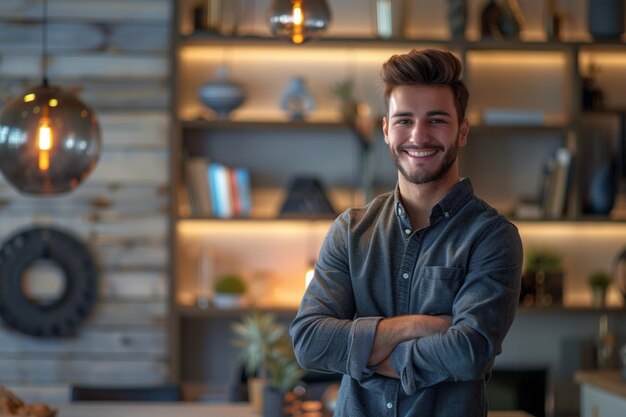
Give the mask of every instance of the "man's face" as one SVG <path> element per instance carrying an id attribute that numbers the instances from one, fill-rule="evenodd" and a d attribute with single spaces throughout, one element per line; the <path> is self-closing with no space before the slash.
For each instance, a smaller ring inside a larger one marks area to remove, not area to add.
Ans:
<path id="1" fill-rule="evenodd" d="M 432 86 L 401 86 L 395 88 L 390 95 L 388 115 L 383 119 L 383 128 L 386 142 L 389 146 L 392 158 L 398 170 L 407 181 L 416 184 L 424 184 L 442 179 L 449 175 L 457 176 L 457 157 L 458 149 L 467 143 L 468 124 L 465 119 L 459 126 L 452 90 L 448 87 Z"/>

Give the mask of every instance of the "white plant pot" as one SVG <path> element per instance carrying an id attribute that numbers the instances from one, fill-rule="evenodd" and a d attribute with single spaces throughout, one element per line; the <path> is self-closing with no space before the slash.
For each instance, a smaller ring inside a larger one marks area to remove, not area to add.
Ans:
<path id="1" fill-rule="evenodd" d="M 239 308 L 244 306 L 244 297 L 239 294 L 232 294 L 216 293 L 213 298 L 213 304 L 216 308 L 225 309 Z"/>

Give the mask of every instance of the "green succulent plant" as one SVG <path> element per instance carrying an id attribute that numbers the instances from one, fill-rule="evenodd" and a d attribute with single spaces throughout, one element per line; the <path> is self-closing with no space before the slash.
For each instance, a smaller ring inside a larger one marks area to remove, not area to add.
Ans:
<path id="1" fill-rule="evenodd" d="M 245 293 L 246 289 L 246 285 L 242 278 L 238 275 L 234 274 L 229 274 L 221 277 L 216 281 L 215 288 L 215 293 L 232 294 L 241 294 Z"/>
<path id="2" fill-rule="evenodd" d="M 531 248 L 524 258 L 524 271 L 558 271 L 562 270 L 562 255 L 559 253 L 553 250 L 545 248 Z"/>
<path id="3" fill-rule="evenodd" d="M 601 270 L 593 272 L 589 275 L 588 280 L 589 285 L 593 288 L 605 288 L 609 286 L 611 282 L 611 277 L 606 271 Z"/>
<path id="4" fill-rule="evenodd" d="M 232 329 L 236 336 L 232 344 L 241 348 L 241 357 L 248 375 L 257 374 L 268 378 L 268 386 L 281 391 L 289 391 L 299 384 L 305 372 L 297 363 L 286 327 L 277 322 L 276 318 L 273 314 L 265 312 L 254 312 L 242 317 L 241 321 L 233 322 Z"/>
<path id="5" fill-rule="evenodd" d="M 334 84 L 331 88 L 331 93 L 340 99 L 344 101 L 352 100 L 353 98 L 354 87 L 354 83 L 352 79 L 345 79 L 347 80 L 340 81 Z"/>

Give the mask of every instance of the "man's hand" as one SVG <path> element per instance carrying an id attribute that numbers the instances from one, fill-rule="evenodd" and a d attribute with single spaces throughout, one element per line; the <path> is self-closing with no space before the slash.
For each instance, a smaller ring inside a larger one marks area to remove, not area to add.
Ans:
<path id="1" fill-rule="evenodd" d="M 403 341 L 410 340 L 433 334 L 446 332 L 450 326 L 452 320 L 451 316 L 406 315 L 389 318 L 381 320 L 376 329 L 376 335 L 368 363 L 368 366 L 373 366 L 382 363 L 391 353 L 396 346 Z"/>

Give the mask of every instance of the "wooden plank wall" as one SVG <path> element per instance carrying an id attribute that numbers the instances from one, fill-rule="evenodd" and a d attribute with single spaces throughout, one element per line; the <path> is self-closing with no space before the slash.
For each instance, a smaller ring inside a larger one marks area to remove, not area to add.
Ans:
<path id="1" fill-rule="evenodd" d="M 77 383 L 110 384 L 145 384 L 166 382 L 170 379 L 168 334 L 169 262 L 168 235 L 169 139 L 170 56 L 169 47 L 173 0 L 49 0 L 49 79 L 52 84 L 77 90 L 81 98 L 95 109 L 101 123 L 103 142 L 103 153 L 95 171 L 75 192 L 59 197 L 32 197 L 19 194 L 0 178 L 0 239 L 4 241 L 19 229 L 35 225 L 53 225 L 67 230 L 88 244 L 99 265 L 101 284 L 99 298 L 93 312 L 74 338 L 38 339 L 11 330 L 0 321 L 0 385 L 10 386 L 29 400 L 67 402 L 70 385 Z M 1 0 L 0 5 L 0 105 L 26 87 L 40 82 L 41 26 L 42 0 Z"/>

